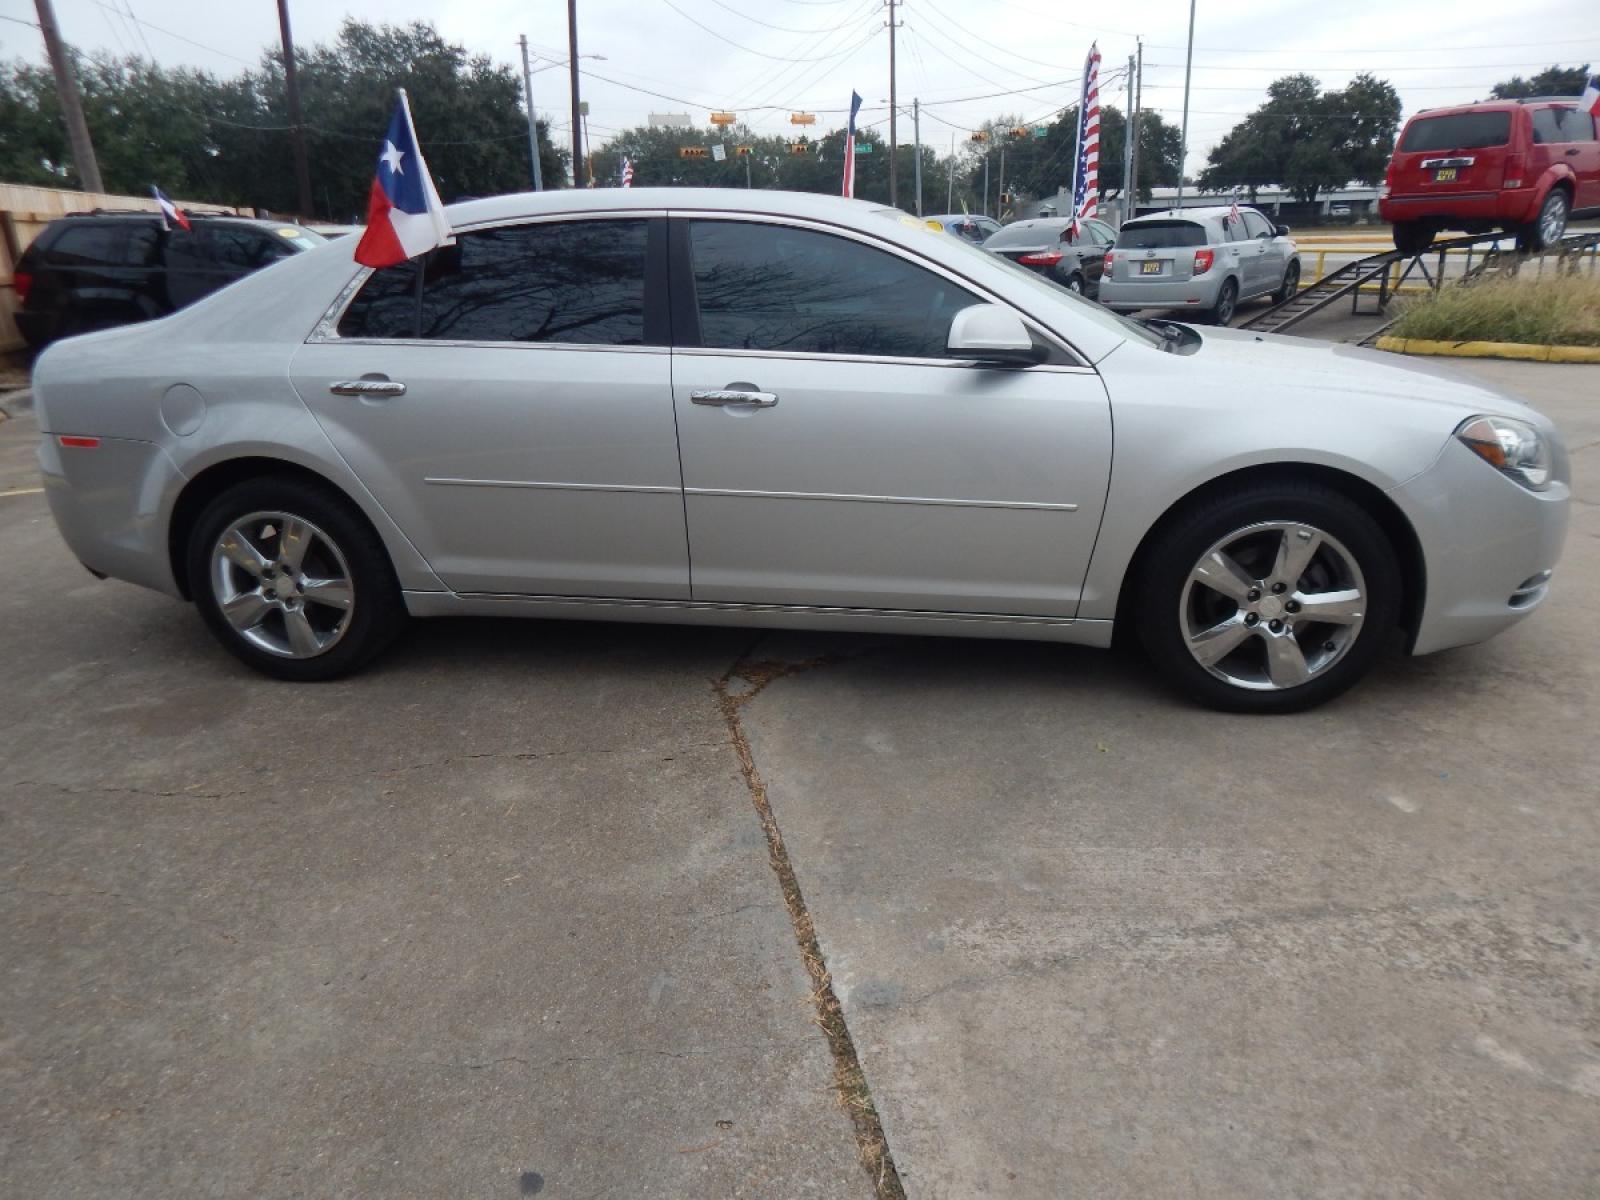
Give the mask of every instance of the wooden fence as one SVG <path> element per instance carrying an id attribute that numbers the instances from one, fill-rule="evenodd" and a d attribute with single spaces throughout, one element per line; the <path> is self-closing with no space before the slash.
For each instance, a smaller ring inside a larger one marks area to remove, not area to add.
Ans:
<path id="1" fill-rule="evenodd" d="M 89 193 L 71 190 L 6 184 L 0 183 L 0 351 L 16 350 L 23 345 L 12 315 L 18 305 L 13 272 L 17 259 L 44 227 L 54 220 L 69 213 L 104 209 L 157 211 L 158 206 L 152 197 Z M 244 210 L 208 203 L 191 205 L 208 211 L 240 214 Z M 190 208 L 190 202 L 177 201 L 179 208 Z"/>

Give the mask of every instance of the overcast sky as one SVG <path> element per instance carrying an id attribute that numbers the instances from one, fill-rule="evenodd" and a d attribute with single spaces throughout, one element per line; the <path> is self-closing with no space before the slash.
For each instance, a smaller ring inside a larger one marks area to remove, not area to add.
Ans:
<path id="1" fill-rule="evenodd" d="M 1198 171 L 1211 144 L 1263 99 L 1264 86 L 1283 74 L 1306 70 L 1333 88 L 1366 69 L 1394 83 L 1407 111 L 1482 98 L 1495 81 L 1553 64 L 1600 63 L 1600 23 L 1591 0 L 1457 0 L 1449 6 L 1417 0 L 1201 0 L 1196 23 L 1189 168 Z M 644 122 L 650 112 L 686 111 L 701 124 L 712 107 L 733 110 L 760 132 L 785 132 L 791 110 L 817 112 L 819 130 L 836 123 L 853 87 L 866 99 L 862 122 L 881 123 L 887 115 L 889 49 L 883 0 L 578 0 L 580 55 L 604 55 L 582 63 L 593 140 Z M 943 153 L 973 125 L 1003 112 L 1042 122 L 1076 101 L 1084 55 L 1096 38 L 1104 57 L 1104 101 L 1124 106 L 1122 75 L 1138 34 L 1144 38 L 1144 103 L 1177 125 L 1181 118 L 1184 53 L 1189 7 L 1185 0 L 1129 0 L 1089 8 L 1047 0 L 906 0 L 898 6 L 899 99 L 924 101 L 923 137 Z M 238 70 L 278 38 L 275 0 L 54 0 L 65 38 L 87 52 L 134 53 L 226 74 Z M 372 21 L 430 20 L 446 37 L 504 63 L 517 64 L 516 34 L 526 33 L 543 65 L 566 58 L 566 11 L 560 0 L 347 0 L 343 3 L 290 1 L 297 42 L 331 40 L 345 14 Z M 43 58 L 33 18 L 32 0 L 0 0 L 0 55 Z M 547 68 L 534 74 L 535 104 L 564 134 L 569 108 L 565 71 Z M 912 138 L 908 113 L 899 136 Z"/>

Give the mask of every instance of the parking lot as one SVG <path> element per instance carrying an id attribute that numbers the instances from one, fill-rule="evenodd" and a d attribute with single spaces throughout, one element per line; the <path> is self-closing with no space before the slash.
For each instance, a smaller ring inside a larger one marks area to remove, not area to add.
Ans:
<path id="1" fill-rule="evenodd" d="M 1461 367 L 1529 397 L 1565 429 L 1577 484 L 1567 551 L 1545 610 L 1493 643 L 1423 659 L 1392 658 L 1351 694 L 1310 714 L 1278 719 L 1218 716 L 1170 697 L 1129 657 L 1059 645 L 561 623 L 417 622 L 396 650 L 359 678 L 303 687 L 261 679 L 222 653 L 187 605 L 84 573 L 57 537 L 32 467 L 32 419 L 0 421 L 0 905 L 0 1177 L 14 1196 L 873 1196 L 859 1153 L 763 819 L 770 810 L 906 1191 L 911 1196 L 1583 1196 L 1600 1192 L 1600 744 L 1600 652 L 1590 629 L 1600 574 L 1600 424 L 1594 368 L 1480 362 Z"/>

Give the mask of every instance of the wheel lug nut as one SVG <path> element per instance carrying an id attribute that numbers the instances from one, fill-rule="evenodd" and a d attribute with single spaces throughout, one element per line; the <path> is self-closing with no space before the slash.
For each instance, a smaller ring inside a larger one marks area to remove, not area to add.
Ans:
<path id="1" fill-rule="evenodd" d="M 1247 600 L 1253 603 L 1260 599 L 1262 594 L 1260 588 L 1251 588 L 1247 594 Z"/>
<path id="2" fill-rule="evenodd" d="M 1298 613 L 1302 607 L 1298 601 L 1291 600 L 1286 603 L 1286 611 L 1290 613 Z"/>
<path id="3" fill-rule="evenodd" d="M 1281 632 L 1283 625 L 1283 621 L 1276 619 L 1269 622 L 1269 628 L 1273 633 Z"/>
<path id="4" fill-rule="evenodd" d="M 1244 622 L 1247 626 L 1252 626 L 1257 625 L 1260 619 L 1258 614 L 1252 612 L 1245 615 Z"/>
<path id="5" fill-rule="evenodd" d="M 1281 594 L 1286 591 L 1286 585 L 1282 582 L 1276 582 L 1271 585 L 1271 591 L 1275 594 Z"/>
<path id="6" fill-rule="evenodd" d="M 1334 642 L 1330 640 L 1324 643 L 1323 649 L 1327 652 L 1331 653 L 1337 648 Z"/>

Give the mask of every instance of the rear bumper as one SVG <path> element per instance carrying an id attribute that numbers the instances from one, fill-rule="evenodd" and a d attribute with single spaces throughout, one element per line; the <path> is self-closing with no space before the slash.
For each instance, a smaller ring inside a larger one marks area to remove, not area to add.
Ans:
<path id="1" fill-rule="evenodd" d="M 1568 521 L 1569 487 L 1565 482 L 1554 483 L 1547 492 L 1533 493 L 1492 470 L 1453 438 L 1432 467 L 1389 493 L 1411 520 L 1426 554 L 1426 599 L 1411 652 L 1422 654 L 1483 641 L 1519 622 L 1540 606 L 1547 594 L 1549 575 L 1560 557 Z"/>
<path id="2" fill-rule="evenodd" d="M 55 338 L 58 321 L 55 314 L 47 312 L 32 312 L 25 310 L 20 310 L 12 314 L 19 332 L 30 348 L 38 349 Z"/>
<path id="3" fill-rule="evenodd" d="M 55 433 L 41 435 L 38 457 L 48 502 L 63 539 L 80 562 L 96 574 L 119 578 L 178 597 L 182 596 L 172 573 L 166 534 L 167 516 L 185 478 L 164 450 L 151 442 L 101 437 L 94 448 L 63 447 Z"/>
<path id="4" fill-rule="evenodd" d="M 1534 218 L 1537 211 L 1538 192 L 1533 186 L 1519 189 L 1476 192 L 1452 196 L 1423 194 L 1407 195 L 1392 195 L 1379 201 L 1378 209 L 1380 217 L 1387 222 L 1394 223 L 1425 219 L 1446 221 L 1453 220 L 1480 221 L 1495 224 L 1521 224 Z"/>
<path id="5" fill-rule="evenodd" d="M 1198 278 L 1184 281 L 1159 280 L 1115 281 L 1104 278 L 1100 281 L 1098 297 L 1101 303 L 1113 309 L 1127 311 L 1142 309 L 1202 309 L 1214 306 L 1225 274 L 1209 273 Z"/>

